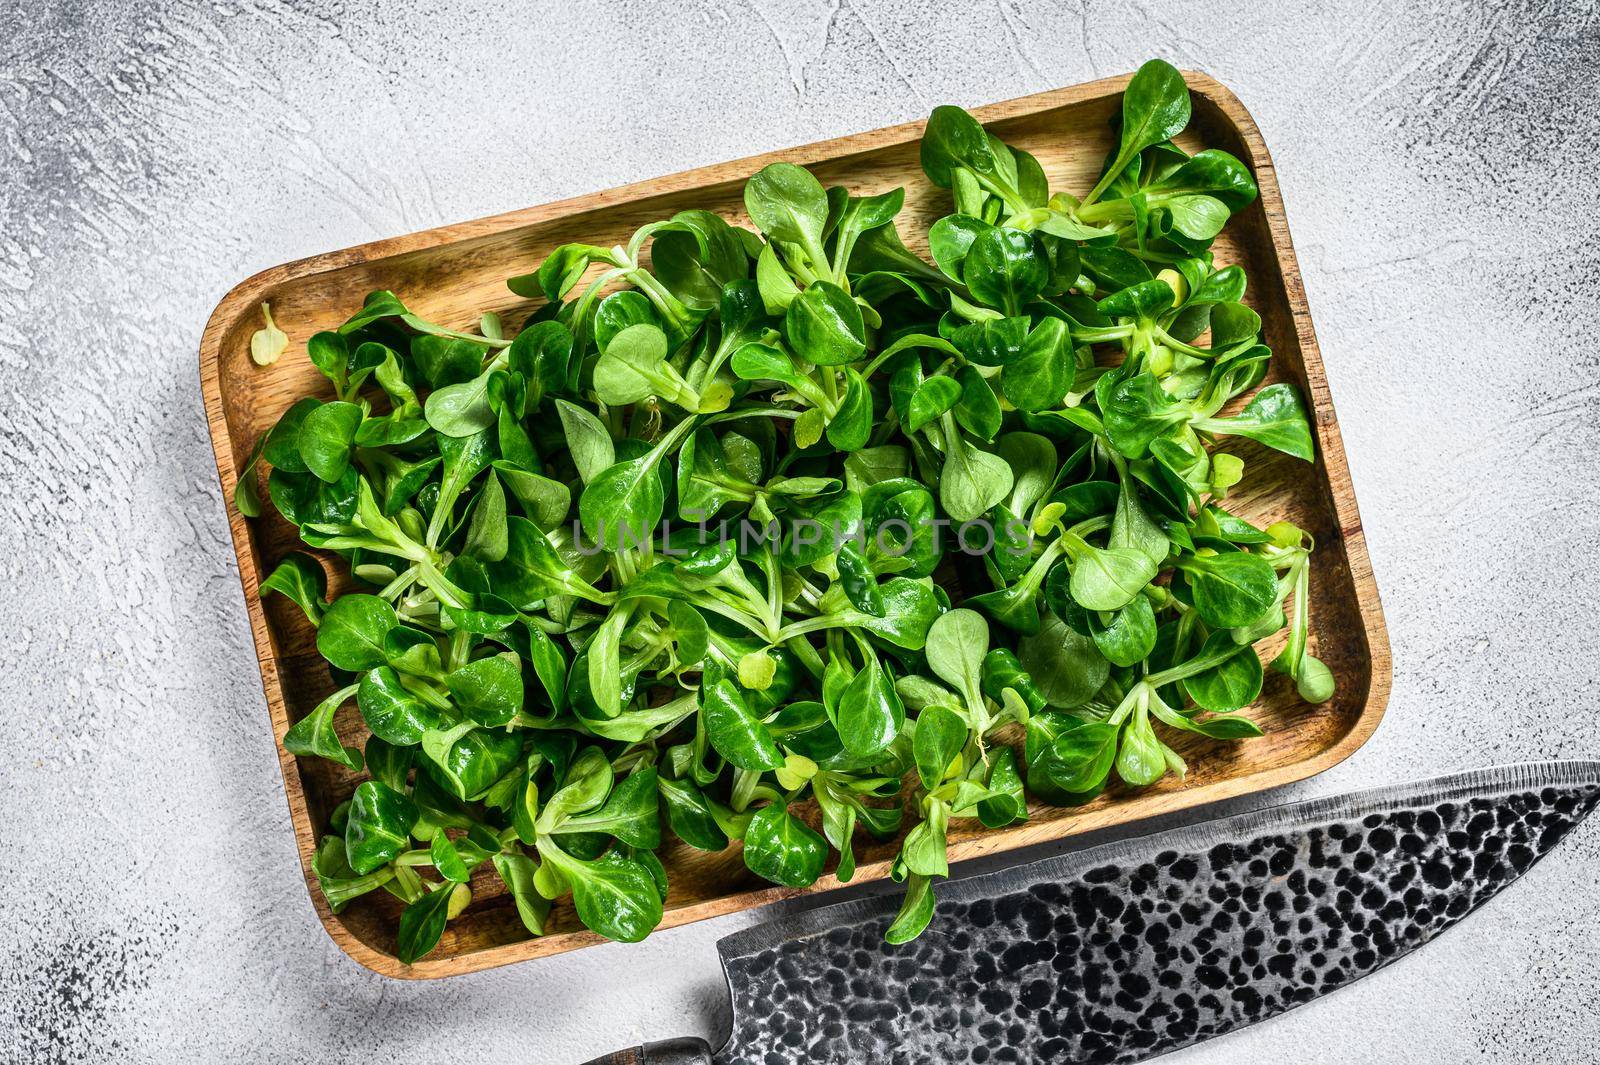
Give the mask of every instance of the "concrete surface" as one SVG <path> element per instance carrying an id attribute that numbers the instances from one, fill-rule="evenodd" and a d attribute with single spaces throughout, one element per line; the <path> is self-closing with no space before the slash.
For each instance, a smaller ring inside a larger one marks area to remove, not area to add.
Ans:
<path id="1" fill-rule="evenodd" d="M 716 1028 L 723 1008 L 713 941 L 746 922 L 737 917 L 444 983 L 406 984 L 375 977 L 343 957 L 315 922 L 296 862 L 199 396 L 194 353 L 207 312 L 237 279 L 282 260 L 752 153 L 923 116 L 937 102 L 983 103 L 1131 69 L 1152 53 L 1210 72 L 1235 89 L 1258 118 L 1278 165 L 1394 639 L 1395 689 L 1387 720 L 1372 743 L 1340 768 L 1289 793 L 1298 797 L 1505 760 L 1600 753 L 1594 610 L 1600 399 L 1596 342 L 1600 31 L 1593 3 L 1245 3 L 1073 4 L 686 0 L 532 5 L 351 0 L 11 0 L 0 7 L 0 704 L 4 725 L 0 834 L 12 873 L 0 915 L 0 1059 L 10 1062 L 576 1061 L 641 1039 Z M 1422 955 L 1294 1015 L 1170 1059 L 1191 1064 L 1240 1061 L 1449 1063 L 1600 1060 L 1600 824 L 1590 823 L 1520 885 Z"/>

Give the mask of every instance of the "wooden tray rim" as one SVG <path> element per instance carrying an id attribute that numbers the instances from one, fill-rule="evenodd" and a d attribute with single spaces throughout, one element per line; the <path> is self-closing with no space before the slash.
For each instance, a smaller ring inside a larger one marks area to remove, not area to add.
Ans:
<path id="1" fill-rule="evenodd" d="M 362 966 L 394 979 L 431 979 L 474 972 L 607 941 L 588 931 L 560 933 L 406 965 L 358 939 L 337 920 L 318 890 L 311 866 L 317 840 L 293 756 L 281 744 L 290 724 L 259 589 L 260 574 L 252 563 L 249 521 L 230 504 L 238 477 L 221 389 L 222 342 L 231 324 L 255 308 L 271 288 L 299 279 L 669 193 L 736 180 L 779 160 L 806 166 L 919 139 L 926 123 L 919 120 L 714 164 L 604 190 L 303 258 L 258 272 L 233 287 L 214 308 L 203 332 L 199 352 L 201 388 L 287 799 L 309 896 L 324 928 L 339 947 Z M 1334 516 L 1341 534 L 1370 657 L 1368 700 L 1341 740 L 1313 757 L 1276 769 L 1244 773 L 1200 788 L 1143 795 L 1106 809 L 1048 823 L 1048 831 L 1029 833 L 1026 824 L 950 845 L 950 860 L 954 863 L 1292 784 L 1338 765 L 1370 738 L 1384 715 L 1392 683 L 1392 664 L 1386 628 L 1348 468 L 1270 154 L 1253 117 L 1233 92 L 1205 73 L 1186 70 L 1182 73 L 1192 93 L 1208 99 L 1231 121 L 1248 149 L 1300 347 Z M 1093 101 L 1121 92 L 1133 75 L 1125 74 L 972 108 L 970 112 L 984 124 Z M 664 929 L 841 886 L 830 873 L 807 889 L 761 888 L 668 910 L 659 928 Z M 888 862 L 861 864 L 852 885 L 884 878 Z"/>

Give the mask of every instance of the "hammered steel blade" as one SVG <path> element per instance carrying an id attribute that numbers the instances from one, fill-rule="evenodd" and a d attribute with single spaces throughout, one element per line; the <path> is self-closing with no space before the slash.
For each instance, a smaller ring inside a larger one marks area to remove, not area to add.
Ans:
<path id="1" fill-rule="evenodd" d="M 882 941 L 898 900 L 878 897 L 827 907 L 734 934 L 718 943 L 733 999 L 733 1029 L 716 1065 L 997 1062 L 1123 1063 L 1141 1061 L 1274 1016 L 1375 971 L 1438 935 L 1520 877 L 1600 800 L 1600 762 L 1550 762 L 1498 768 L 1280 807 L 1137 838 L 941 886 L 937 916 L 922 937 L 896 948 Z"/>

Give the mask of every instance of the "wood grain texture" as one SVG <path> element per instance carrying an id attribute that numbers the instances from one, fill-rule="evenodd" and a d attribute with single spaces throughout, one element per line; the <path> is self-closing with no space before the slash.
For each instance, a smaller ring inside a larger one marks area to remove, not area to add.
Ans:
<path id="1" fill-rule="evenodd" d="M 1363 744 L 1378 725 L 1389 693 L 1391 667 L 1386 633 L 1351 481 L 1270 157 L 1254 121 L 1232 93 L 1204 74 L 1185 73 L 1195 101 L 1193 122 L 1179 142 L 1186 148 L 1220 147 L 1240 157 L 1255 172 L 1261 198 L 1232 221 L 1214 245 L 1218 262 L 1243 265 L 1274 361 L 1270 379 L 1295 381 L 1312 409 L 1319 453 L 1314 467 L 1242 440 L 1227 443 L 1249 462 L 1245 482 L 1229 500 L 1230 508 L 1253 521 L 1292 520 L 1317 539 L 1311 575 L 1313 650 L 1334 670 L 1339 690 L 1326 705 L 1305 705 L 1286 678 L 1272 672 L 1250 715 L 1267 731 L 1264 738 L 1232 745 L 1188 736 L 1174 744 L 1190 765 L 1189 776 L 1135 792 L 1115 787 L 1087 806 L 1066 810 L 1035 804 L 1026 823 L 999 831 L 952 828 L 950 858 L 956 862 L 1287 784 L 1330 768 Z M 216 307 L 202 336 L 199 371 L 224 497 L 229 498 L 256 441 L 298 396 L 326 392 L 303 347 L 310 334 L 344 322 L 372 289 L 392 289 L 418 314 L 444 325 L 470 329 L 486 309 L 517 323 L 536 307 L 505 289 L 504 278 L 533 269 L 551 249 L 563 242 L 620 243 L 640 225 L 689 207 L 706 207 L 744 224 L 741 190 L 748 175 L 778 159 L 809 166 L 825 185 L 844 184 L 860 195 L 906 187 L 900 230 L 914 250 L 924 252 L 927 225 L 949 211 L 947 193 L 928 184 L 918 164 L 920 121 L 730 162 L 559 202 L 355 247 L 268 269 L 237 285 Z M 415 966 L 402 966 L 393 955 L 399 902 L 383 892 L 362 897 L 337 917 L 330 912 L 310 870 L 316 842 L 333 808 L 349 795 L 359 777 L 319 758 L 297 759 L 280 746 L 288 727 L 334 688 L 307 623 L 283 597 L 260 600 L 258 582 L 287 551 L 304 547 L 277 514 L 247 520 L 230 507 L 230 523 L 293 824 L 311 898 L 325 927 L 342 949 L 374 971 L 400 978 L 437 978 L 557 953 L 601 941 L 578 923 L 568 900 L 555 905 L 545 937 L 529 938 L 493 872 L 473 879 L 474 904 L 449 926 L 437 950 Z M 1110 142 L 1110 127 L 1127 75 L 974 109 L 978 119 L 1040 160 L 1054 189 L 1087 190 Z M 830 874 L 803 891 L 770 886 L 746 871 L 737 847 L 711 856 L 672 841 L 661 850 L 672 883 L 662 927 L 671 927 L 838 885 Z M 291 341 L 288 354 L 268 369 L 252 365 L 247 346 L 265 300 Z M 882 878 L 899 845 L 858 839 L 858 881 Z M 365 729 L 352 703 L 335 722 L 346 743 L 358 742 Z M 329 566 L 332 591 L 344 591 L 336 567 Z"/>

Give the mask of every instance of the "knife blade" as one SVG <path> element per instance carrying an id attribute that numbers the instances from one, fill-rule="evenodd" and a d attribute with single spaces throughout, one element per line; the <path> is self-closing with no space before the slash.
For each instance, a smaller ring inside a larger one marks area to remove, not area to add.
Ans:
<path id="1" fill-rule="evenodd" d="M 820 908 L 738 932 L 717 944 L 732 998 L 733 1030 L 716 1053 L 700 1039 L 668 1040 L 596 1059 L 590 1065 L 817 1065 L 853 1063 L 1016 1062 L 1133 1063 L 1273 1017 L 1383 968 L 1457 923 L 1526 872 L 1600 802 L 1600 762 L 1566 761 L 1504 766 L 1277 807 L 1126 840 L 950 883 L 941 889 L 938 913 L 920 938 L 896 947 L 882 941 L 899 900 L 879 896 Z"/>

